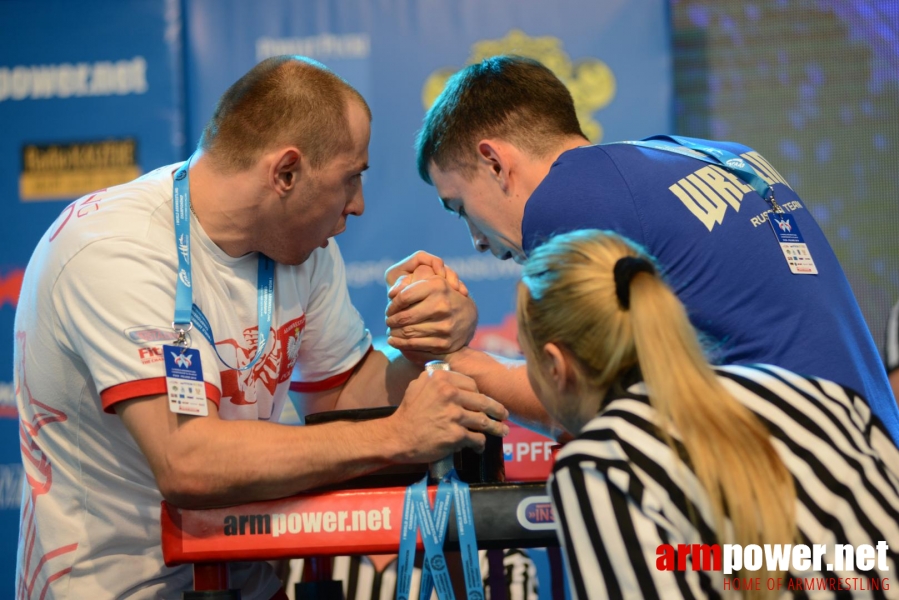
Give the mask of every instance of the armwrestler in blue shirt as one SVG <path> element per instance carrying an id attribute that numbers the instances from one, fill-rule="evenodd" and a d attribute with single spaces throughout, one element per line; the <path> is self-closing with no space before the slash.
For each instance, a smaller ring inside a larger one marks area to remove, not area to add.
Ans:
<path id="1" fill-rule="evenodd" d="M 898 442 L 899 412 L 874 342 L 838 260 L 805 203 L 766 160 L 750 148 L 738 144 L 681 138 L 688 144 L 698 142 L 742 158 L 773 190 L 777 205 L 794 218 L 818 274 L 794 274 L 768 220 L 773 205 L 731 171 L 687 153 L 623 143 L 590 146 L 579 127 L 572 100 L 564 85 L 547 68 L 527 58 L 502 56 L 487 59 L 455 74 L 426 116 L 417 144 L 419 173 L 435 186 L 445 207 L 465 220 L 476 248 L 504 259 L 525 260 L 528 252 L 557 233 L 586 228 L 611 229 L 643 245 L 658 260 L 670 284 L 689 311 L 692 323 L 707 337 L 712 360 L 729 364 L 767 363 L 838 382 L 863 394 Z M 481 353 L 465 349 L 448 359 L 454 369 L 473 376 L 481 391 L 501 401 L 532 395 L 523 371 Z M 427 342 L 409 325 L 422 320 L 423 308 L 404 305 L 397 298 L 389 309 L 390 343 L 403 350 L 427 350 Z M 422 263 L 436 258 L 419 253 L 388 272 L 388 283 Z M 534 409 L 529 426 L 546 431 L 549 427 Z M 519 405 L 512 415 L 525 413 Z M 789 258 L 806 261 L 806 255 Z"/>

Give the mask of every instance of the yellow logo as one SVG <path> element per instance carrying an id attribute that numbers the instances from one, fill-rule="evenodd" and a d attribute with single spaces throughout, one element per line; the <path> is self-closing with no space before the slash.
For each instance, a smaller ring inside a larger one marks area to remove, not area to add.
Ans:
<path id="1" fill-rule="evenodd" d="M 20 200 L 26 201 L 55 200 L 77 198 L 85 194 L 133 180 L 142 173 L 136 161 L 137 155 L 137 141 L 132 138 L 101 140 L 70 143 L 26 144 L 22 149 L 22 169 L 19 182 Z"/>
<path id="2" fill-rule="evenodd" d="M 551 70 L 568 88 L 573 98 L 580 125 L 589 140 L 595 143 L 602 141 L 603 126 L 593 117 L 593 113 L 609 104 L 616 94 L 616 81 L 611 69 L 603 62 L 595 58 L 582 59 L 574 63 L 563 49 L 561 39 L 551 36 L 531 37 L 519 30 L 512 30 L 504 38 L 496 40 L 484 40 L 473 44 L 467 64 L 474 64 L 488 57 L 503 54 L 514 54 L 537 60 Z M 432 73 L 425 82 L 422 92 L 422 99 L 425 110 L 429 109 L 443 90 L 448 79 L 455 73 L 455 69 L 443 68 Z"/>

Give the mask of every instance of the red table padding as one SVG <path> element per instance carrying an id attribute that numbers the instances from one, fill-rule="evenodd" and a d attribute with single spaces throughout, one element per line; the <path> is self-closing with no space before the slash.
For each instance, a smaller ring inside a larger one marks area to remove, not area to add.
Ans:
<path id="1" fill-rule="evenodd" d="M 389 553 L 396 552 L 399 545 L 405 487 L 339 491 L 295 496 L 277 500 L 252 503 L 225 508 L 198 510 L 180 509 L 162 502 L 162 542 L 164 559 L 167 565 L 197 562 L 241 560 L 265 560 L 277 558 Z M 430 488 L 432 501 L 437 488 Z"/>
<path id="2" fill-rule="evenodd" d="M 392 487 L 303 494 L 277 500 L 252 503 L 225 508 L 198 510 L 179 509 L 163 501 L 161 518 L 163 558 L 168 566 L 189 563 L 264 560 L 283 558 L 394 553 L 398 551 L 402 527 L 402 513 L 406 487 Z M 479 548 L 542 547 L 557 545 L 549 500 L 543 483 L 501 484 L 471 484 L 471 499 L 474 522 Z M 458 545 L 455 523 L 451 517 L 447 537 L 447 549 Z M 436 493 L 436 486 L 429 486 L 432 504 Z"/>

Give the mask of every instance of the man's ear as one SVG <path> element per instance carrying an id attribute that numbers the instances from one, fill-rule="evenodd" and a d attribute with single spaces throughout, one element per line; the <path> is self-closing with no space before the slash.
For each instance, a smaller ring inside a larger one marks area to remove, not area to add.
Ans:
<path id="1" fill-rule="evenodd" d="M 268 176 L 269 181 L 279 197 L 283 197 L 293 190 L 297 183 L 300 176 L 302 166 L 304 166 L 301 153 L 296 147 L 288 147 L 278 152 L 270 164 Z"/>
<path id="2" fill-rule="evenodd" d="M 549 375 L 558 394 L 560 395 L 576 391 L 578 379 L 576 371 L 577 367 L 575 359 L 568 350 L 564 346 L 553 343 L 546 343 L 543 348 L 543 354 L 549 366 Z"/>
<path id="3" fill-rule="evenodd" d="M 478 160 L 481 166 L 488 168 L 491 175 L 497 182 L 503 191 L 508 191 L 509 183 L 510 152 L 506 144 L 501 141 L 493 139 L 485 139 L 478 142 L 477 149 Z"/>

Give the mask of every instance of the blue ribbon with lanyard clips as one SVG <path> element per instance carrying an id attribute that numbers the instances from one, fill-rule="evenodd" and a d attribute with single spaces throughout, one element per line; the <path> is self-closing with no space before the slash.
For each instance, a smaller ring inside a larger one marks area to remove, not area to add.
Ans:
<path id="1" fill-rule="evenodd" d="M 435 587 L 439 600 L 456 600 L 443 551 L 451 506 L 455 503 L 456 521 L 460 544 L 467 600 L 484 600 L 484 594 L 471 506 L 469 485 L 458 478 L 456 471 L 452 470 L 439 482 L 433 512 L 430 506 L 426 477 L 407 488 L 404 502 L 400 548 L 397 563 L 397 600 L 409 600 L 417 534 L 420 529 L 425 550 L 425 559 L 423 564 L 419 600 L 427 600 Z"/>

